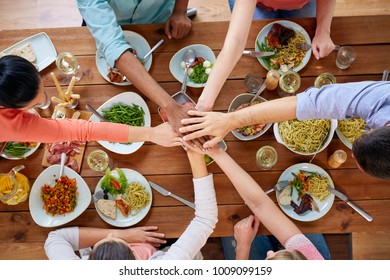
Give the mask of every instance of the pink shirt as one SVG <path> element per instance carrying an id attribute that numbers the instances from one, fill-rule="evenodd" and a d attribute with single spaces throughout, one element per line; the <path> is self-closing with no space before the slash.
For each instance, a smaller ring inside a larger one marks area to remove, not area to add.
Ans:
<path id="1" fill-rule="evenodd" d="M 99 140 L 115 142 L 128 142 L 128 132 L 129 128 L 127 125 L 103 122 L 92 122 L 84 120 L 78 120 L 70 119 L 60 120 L 48 118 L 44 118 L 26 111 L 4 108 L 0 108 L 0 125 L 1 129 L 0 138 L 0 142 L 9 141 L 17 141 L 21 142 L 26 141 L 50 143 L 64 141 L 92 141 Z"/>
<path id="2" fill-rule="evenodd" d="M 136 260 L 148 260 L 153 254 L 157 252 L 157 249 L 153 246 L 147 243 L 130 243 L 131 249 L 133 252 L 136 258 Z"/>
<path id="3" fill-rule="evenodd" d="M 305 4 L 306 4 L 311 1 L 309 0 L 258 0 L 256 5 L 264 8 L 268 10 L 294 10 L 302 8 Z"/>
<path id="4" fill-rule="evenodd" d="M 288 239 L 284 245 L 286 249 L 291 250 L 296 250 L 302 253 L 309 260 L 324 260 L 324 259 L 320 253 L 316 248 L 306 236 L 302 234 L 296 234 Z"/>

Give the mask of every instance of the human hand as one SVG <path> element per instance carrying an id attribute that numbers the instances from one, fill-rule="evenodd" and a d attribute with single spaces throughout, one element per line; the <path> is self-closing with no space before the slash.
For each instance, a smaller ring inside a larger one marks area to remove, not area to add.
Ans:
<path id="1" fill-rule="evenodd" d="M 165 32 L 169 39 L 181 39 L 188 35 L 191 29 L 192 25 L 191 20 L 188 18 L 186 13 L 173 13 L 169 18 L 165 24 Z"/>
<path id="2" fill-rule="evenodd" d="M 181 137 L 175 132 L 170 123 L 164 123 L 152 128 L 151 129 L 150 137 L 150 141 L 161 146 L 168 147 L 178 146 L 182 145 Z"/>
<path id="3" fill-rule="evenodd" d="M 140 227 L 125 229 L 124 232 L 125 236 L 126 237 L 122 238 L 128 242 L 137 243 L 148 243 L 154 246 L 154 247 L 158 247 L 162 244 L 166 244 L 165 235 L 166 234 L 155 232 L 158 228 L 157 226 L 142 226 L 144 227 Z"/>
<path id="4" fill-rule="evenodd" d="M 234 227 L 234 236 L 237 243 L 237 247 L 242 246 L 249 249 L 250 251 L 250 247 L 254 239 L 257 234 L 260 223 L 260 220 L 256 217 L 254 215 L 250 215 L 249 217 L 243 219 L 237 223 Z"/>
<path id="5" fill-rule="evenodd" d="M 189 102 L 188 102 L 183 105 L 181 105 L 175 102 L 173 102 L 170 107 L 165 110 L 168 120 L 171 124 L 174 129 L 179 133 L 180 133 L 180 127 L 182 127 L 182 125 L 181 120 L 188 117 L 188 112 L 189 110 L 193 110 L 195 109 L 195 105 Z M 197 139 L 194 138 L 187 142 L 191 143 L 194 147 L 199 147 L 201 148 L 206 140 L 201 138 Z M 180 136 L 182 136 L 181 133 Z"/>
<path id="6" fill-rule="evenodd" d="M 335 46 L 331 38 L 330 39 L 330 34 L 327 32 L 316 31 L 315 37 L 313 39 L 312 44 L 312 48 L 313 54 L 316 58 L 317 60 L 324 57 L 328 56 L 335 48 Z"/>
<path id="7" fill-rule="evenodd" d="M 212 147 L 222 140 L 227 133 L 231 130 L 229 126 L 229 119 L 227 118 L 225 113 L 211 112 L 201 112 L 190 110 L 187 114 L 195 117 L 183 119 L 181 123 L 186 126 L 180 128 L 179 131 L 182 133 L 191 133 L 184 136 L 183 139 L 185 141 L 189 141 L 198 138 L 208 136 L 212 138 L 202 145 L 205 149 Z"/>

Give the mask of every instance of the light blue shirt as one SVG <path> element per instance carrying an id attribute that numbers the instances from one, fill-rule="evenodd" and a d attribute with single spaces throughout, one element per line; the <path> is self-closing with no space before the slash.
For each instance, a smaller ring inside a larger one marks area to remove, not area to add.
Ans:
<path id="1" fill-rule="evenodd" d="M 376 82 L 368 81 L 366 82 L 359 82 L 328 85 L 324 86 L 319 89 L 312 87 L 308 89 L 304 92 L 297 95 L 298 100 L 297 104 L 296 115 L 298 120 L 315 119 L 344 119 L 354 117 L 360 117 L 365 120 L 368 128 L 378 128 L 390 123 L 390 82 Z"/>
<path id="2" fill-rule="evenodd" d="M 165 23 L 167 19 L 171 16 L 174 6 L 175 0 L 103 0 L 77 0 L 77 4 L 81 15 L 87 24 L 90 31 L 96 42 L 97 48 L 100 53 L 105 56 L 106 61 L 109 66 L 113 67 L 116 61 L 122 53 L 131 46 L 126 42 L 120 25 L 131 24 L 142 24 Z"/>

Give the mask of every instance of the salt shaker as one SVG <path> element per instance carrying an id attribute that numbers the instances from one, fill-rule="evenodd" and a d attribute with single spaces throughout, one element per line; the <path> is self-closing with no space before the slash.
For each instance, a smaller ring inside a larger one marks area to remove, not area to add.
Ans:
<path id="1" fill-rule="evenodd" d="M 337 168 L 346 161 L 347 157 L 347 153 L 343 150 L 336 150 L 328 159 L 328 165 L 333 168 Z"/>

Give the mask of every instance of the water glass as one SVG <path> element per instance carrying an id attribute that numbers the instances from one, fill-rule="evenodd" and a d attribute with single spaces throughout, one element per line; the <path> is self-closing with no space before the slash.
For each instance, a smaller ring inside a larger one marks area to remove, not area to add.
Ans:
<path id="1" fill-rule="evenodd" d="M 319 88 L 320 88 L 325 85 L 329 84 L 333 84 L 336 83 L 336 79 L 335 76 L 330 73 L 322 73 L 316 78 L 314 83 L 314 87 Z"/>
<path id="2" fill-rule="evenodd" d="M 39 103 L 34 106 L 35 107 L 41 109 L 46 109 L 50 106 L 51 102 L 51 100 L 48 96 L 46 92 L 44 90 L 45 99 L 44 103 Z"/>
<path id="3" fill-rule="evenodd" d="M 56 65 L 59 70 L 64 74 L 67 76 L 65 83 L 68 83 L 68 79 L 70 82 L 71 76 L 76 76 L 76 81 L 80 80 L 83 74 L 75 56 L 72 54 L 68 52 L 63 52 L 59 54 L 58 54 L 56 58 Z"/>
<path id="4" fill-rule="evenodd" d="M 356 56 L 355 52 L 353 48 L 349 46 L 343 46 L 341 47 L 340 47 L 337 53 L 336 62 L 337 67 L 341 69 L 347 69 L 352 63 L 355 60 Z"/>
<path id="5" fill-rule="evenodd" d="M 246 75 L 245 80 L 245 84 L 247 88 L 249 93 L 256 93 L 263 83 L 263 80 L 259 73 L 250 73 Z"/>
<path id="6" fill-rule="evenodd" d="M 298 73 L 294 71 L 287 71 L 282 74 L 279 79 L 279 84 L 278 93 L 280 97 L 283 97 L 290 96 L 294 95 L 296 91 L 300 88 L 301 80 L 301 79 Z"/>
<path id="7" fill-rule="evenodd" d="M 258 167 L 264 170 L 268 170 L 272 168 L 276 163 L 278 159 L 278 155 L 276 150 L 271 146 L 266 145 L 262 147 L 257 151 L 256 156 L 256 163 Z"/>

